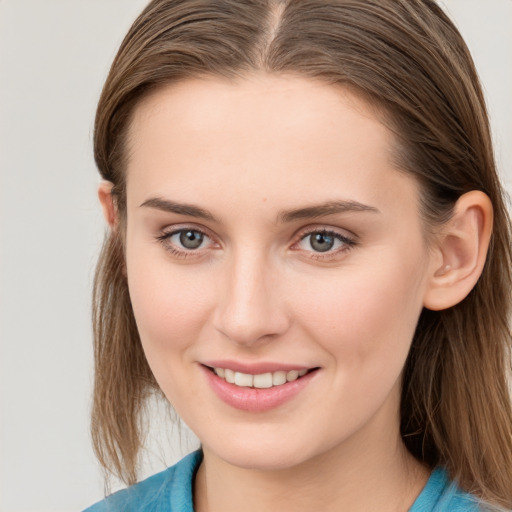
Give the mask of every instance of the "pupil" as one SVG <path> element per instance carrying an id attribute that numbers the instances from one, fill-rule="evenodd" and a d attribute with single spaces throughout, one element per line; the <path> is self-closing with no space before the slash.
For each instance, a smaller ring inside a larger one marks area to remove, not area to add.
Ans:
<path id="1" fill-rule="evenodd" d="M 180 237 L 180 242 L 185 248 L 190 249 L 195 249 L 199 247 L 202 243 L 204 238 L 202 234 L 196 231 L 188 230 L 190 231 L 185 231 L 181 232 Z"/>
<path id="2" fill-rule="evenodd" d="M 334 246 L 334 241 L 333 237 L 322 233 L 318 233 L 311 236 L 311 245 L 315 251 L 324 252 L 329 250 Z"/>

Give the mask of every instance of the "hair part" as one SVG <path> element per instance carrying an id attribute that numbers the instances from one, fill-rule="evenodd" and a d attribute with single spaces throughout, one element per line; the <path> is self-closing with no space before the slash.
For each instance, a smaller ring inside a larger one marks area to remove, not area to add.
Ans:
<path id="1" fill-rule="evenodd" d="M 511 298 L 511 229 L 503 192 L 496 171 L 485 103 L 473 61 L 458 30 L 433 0 L 245 0 L 154 0 L 147 6 L 129 30 L 112 65 L 98 105 L 94 136 L 95 159 L 102 177 L 114 184 L 112 193 L 121 219 L 126 215 L 126 170 L 129 126 L 136 106 L 151 92 L 170 83 L 212 75 L 233 79 L 254 72 L 303 76 L 350 88 L 383 111 L 385 124 L 396 134 L 395 158 L 397 168 L 415 176 L 421 186 L 421 213 L 428 227 L 436 227 L 450 218 L 456 199 L 469 190 L 481 190 L 490 197 L 494 210 L 494 229 L 486 264 L 478 283 L 466 299 L 446 311 L 422 311 L 403 374 L 401 409 L 401 435 L 411 454 L 432 468 L 442 464 L 463 489 L 499 506 L 512 507 L 512 413 L 508 381 L 511 371 L 511 339 L 509 325 Z M 95 377 L 92 431 L 95 450 L 103 466 L 129 484 L 134 483 L 142 434 L 140 416 L 147 395 L 158 388 L 142 350 L 131 305 L 124 267 L 123 243 L 119 232 L 110 232 L 102 251 L 95 276 L 94 299 Z"/>

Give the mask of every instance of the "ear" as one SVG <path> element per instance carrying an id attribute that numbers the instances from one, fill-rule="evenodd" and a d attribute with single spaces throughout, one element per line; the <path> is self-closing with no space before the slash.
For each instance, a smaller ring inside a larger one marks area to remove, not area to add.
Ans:
<path id="1" fill-rule="evenodd" d="M 118 220 L 117 210 L 113 199 L 112 194 L 113 183 L 109 181 L 102 180 L 98 188 L 98 195 L 102 208 L 104 217 L 111 229 L 115 230 L 117 228 Z"/>
<path id="2" fill-rule="evenodd" d="M 453 217 L 444 226 L 433 249 L 431 273 L 424 298 L 424 307 L 433 310 L 441 310 L 446 309 L 462 301 L 470 292 L 477 282 L 483 270 L 492 231 L 493 219 L 493 211 L 492 204 L 488 196 L 480 191 L 471 191 L 461 196 L 455 204 Z"/>

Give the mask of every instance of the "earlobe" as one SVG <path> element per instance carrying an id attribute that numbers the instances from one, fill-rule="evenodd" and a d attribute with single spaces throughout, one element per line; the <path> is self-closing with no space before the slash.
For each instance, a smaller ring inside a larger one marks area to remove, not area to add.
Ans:
<path id="1" fill-rule="evenodd" d="M 102 180 L 98 188 L 98 195 L 102 208 L 104 217 L 111 229 L 115 230 L 117 226 L 118 220 L 117 210 L 113 198 L 112 193 L 113 183 L 105 180 Z"/>
<path id="2" fill-rule="evenodd" d="M 443 226 L 434 250 L 435 256 L 432 260 L 432 268 L 424 299 L 424 307 L 433 310 L 441 310 L 446 309 L 462 301 L 470 292 L 478 281 L 484 267 L 492 231 L 493 217 L 492 203 L 487 195 L 480 191 L 471 191 L 461 196 L 455 204 L 453 217 Z"/>

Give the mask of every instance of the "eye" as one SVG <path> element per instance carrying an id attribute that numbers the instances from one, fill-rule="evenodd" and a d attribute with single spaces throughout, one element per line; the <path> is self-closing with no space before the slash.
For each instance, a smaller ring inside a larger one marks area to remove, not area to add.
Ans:
<path id="1" fill-rule="evenodd" d="M 334 236 L 324 233 L 314 233 L 307 236 L 308 242 L 313 249 L 318 252 L 325 252 L 330 250 L 334 247 L 336 240 Z"/>
<path id="2" fill-rule="evenodd" d="M 326 256 L 334 255 L 347 250 L 356 244 L 355 240 L 334 231 L 324 230 L 315 230 L 305 234 L 300 240 L 297 245 L 299 249 L 315 253 L 317 257 L 323 254 Z"/>
<path id="3" fill-rule="evenodd" d="M 169 239 L 173 244 L 180 245 L 189 250 L 194 250 L 200 248 L 203 243 L 205 239 L 205 234 L 196 230 L 189 229 L 185 230 L 182 230 L 175 233 L 170 236 Z"/>
<path id="4" fill-rule="evenodd" d="M 192 228 L 182 228 L 167 231 L 158 236 L 157 239 L 164 247 L 168 251 L 175 256 L 184 258 L 190 256 L 195 253 L 199 254 L 203 252 L 202 249 L 206 249 L 214 244 L 213 240 L 201 230 Z"/>

